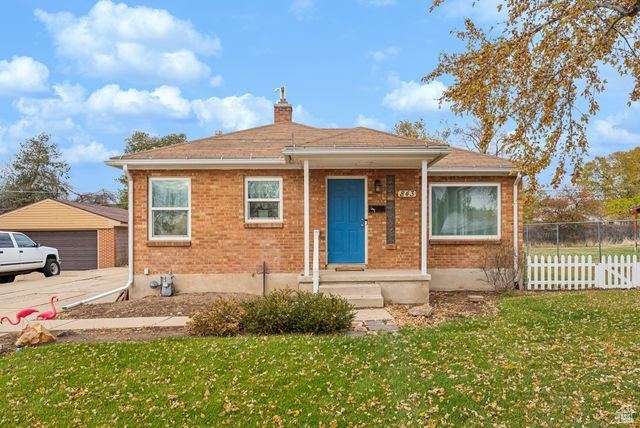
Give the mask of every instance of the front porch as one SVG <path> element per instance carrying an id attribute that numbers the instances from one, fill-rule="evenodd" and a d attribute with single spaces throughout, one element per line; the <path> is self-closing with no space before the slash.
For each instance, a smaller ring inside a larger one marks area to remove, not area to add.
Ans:
<path id="1" fill-rule="evenodd" d="M 418 269 L 371 269 L 344 271 L 333 269 L 317 270 L 317 280 L 314 275 L 302 275 L 298 277 L 298 285 L 301 290 L 322 292 L 322 293 L 339 295 L 345 298 L 357 308 L 383 307 L 385 303 L 411 304 L 420 303 L 428 303 L 430 274 L 424 274 Z"/>
<path id="2" fill-rule="evenodd" d="M 390 303 L 407 304 L 427 304 L 431 277 L 427 271 L 427 219 L 428 165 L 442 156 L 442 152 L 422 147 L 417 150 L 404 148 L 385 148 L 373 153 L 352 152 L 336 148 L 316 152 L 307 148 L 297 148 L 289 152 L 290 159 L 300 165 L 303 171 L 303 273 L 298 278 L 298 287 L 302 290 L 341 295 L 358 308 L 378 308 Z M 336 270 L 334 265 L 346 265 L 352 269 Z"/>

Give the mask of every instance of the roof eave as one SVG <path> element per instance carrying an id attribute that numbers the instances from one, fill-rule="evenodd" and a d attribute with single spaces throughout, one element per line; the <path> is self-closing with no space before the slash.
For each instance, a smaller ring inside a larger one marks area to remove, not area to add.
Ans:
<path id="1" fill-rule="evenodd" d="M 107 165 L 119 168 L 123 168 L 125 164 L 130 169 L 148 169 L 152 168 L 169 169 L 201 168 L 232 167 L 249 167 L 253 168 L 260 167 L 264 167 L 285 166 L 287 163 L 284 157 L 276 158 L 214 158 L 216 159 L 209 158 L 161 159 L 129 159 L 125 158 L 121 159 L 111 159 L 105 162 Z"/>
<path id="2" fill-rule="evenodd" d="M 517 170 L 513 167 L 484 167 L 470 166 L 444 167 L 436 166 L 429 168 L 428 175 L 504 175 L 508 176 L 513 175 L 517 175 Z"/>

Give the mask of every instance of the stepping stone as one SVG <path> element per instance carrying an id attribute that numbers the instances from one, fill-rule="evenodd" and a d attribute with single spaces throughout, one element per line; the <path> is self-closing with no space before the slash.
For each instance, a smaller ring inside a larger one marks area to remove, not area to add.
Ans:
<path id="1" fill-rule="evenodd" d="M 468 298 L 469 301 L 474 303 L 478 303 L 483 301 L 484 299 L 485 298 L 481 295 L 469 295 Z"/>

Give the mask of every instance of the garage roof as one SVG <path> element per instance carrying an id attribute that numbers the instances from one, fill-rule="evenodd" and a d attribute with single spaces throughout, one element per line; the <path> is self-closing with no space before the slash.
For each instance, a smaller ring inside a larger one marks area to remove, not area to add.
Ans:
<path id="1" fill-rule="evenodd" d="M 92 204 L 78 202 L 68 201 L 63 201 L 59 200 L 57 201 L 95 214 L 108 218 L 119 221 L 123 223 L 128 223 L 128 211 L 124 209 L 115 207 L 110 207 Z"/>
<path id="2" fill-rule="evenodd" d="M 83 230 L 109 229 L 114 227 L 127 225 L 127 210 L 82 203 L 46 199 L 0 215 L 0 230 L 29 231 Z"/>

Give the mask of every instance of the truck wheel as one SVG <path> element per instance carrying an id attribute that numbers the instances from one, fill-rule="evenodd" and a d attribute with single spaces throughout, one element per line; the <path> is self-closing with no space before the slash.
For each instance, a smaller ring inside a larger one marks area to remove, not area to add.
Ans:
<path id="1" fill-rule="evenodd" d="M 48 258 L 43 269 L 43 273 L 45 277 L 49 277 L 57 275 L 59 275 L 60 271 L 60 265 L 56 259 L 52 258 Z"/>
<path id="2" fill-rule="evenodd" d="M 15 275 L 8 275 L 6 276 L 0 276 L 0 283 L 10 283 L 14 281 L 15 279 Z"/>

